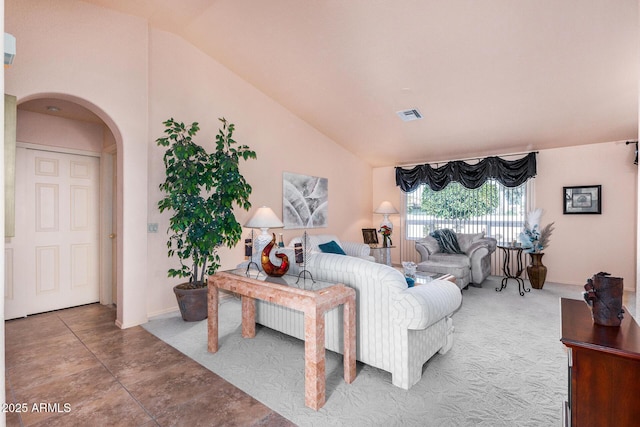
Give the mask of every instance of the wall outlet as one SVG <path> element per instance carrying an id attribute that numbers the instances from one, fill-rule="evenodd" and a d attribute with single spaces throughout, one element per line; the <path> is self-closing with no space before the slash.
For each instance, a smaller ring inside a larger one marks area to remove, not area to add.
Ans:
<path id="1" fill-rule="evenodd" d="M 148 229 L 148 233 L 157 233 L 158 231 L 158 223 L 148 223 L 147 227 Z"/>

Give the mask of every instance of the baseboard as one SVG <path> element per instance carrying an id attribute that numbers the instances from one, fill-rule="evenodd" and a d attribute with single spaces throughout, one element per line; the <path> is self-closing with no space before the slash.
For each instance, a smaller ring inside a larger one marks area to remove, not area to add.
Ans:
<path id="1" fill-rule="evenodd" d="M 176 305 L 175 307 L 155 311 L 147 313 L 148 319 L 150 319 L 159 316 L 175 313 L 179 313 L 179 309 Z M 219 290 L 219 302 L 223 300 L 235 297 L 235 294 L 229 291 L 223 290 Z"/>

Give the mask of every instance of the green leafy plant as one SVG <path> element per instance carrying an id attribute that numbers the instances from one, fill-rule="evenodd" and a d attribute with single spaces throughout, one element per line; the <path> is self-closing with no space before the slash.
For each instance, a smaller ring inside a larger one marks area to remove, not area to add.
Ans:
<path id="1" fill-rule="evenodd" d="M 200 129 L 197 121 L 188 126 L 171 118 L 164 122 L 166 135 L 155 142 L 160 146 L 168 147 L 164 155 L 166 179 L 159 187 L 165 195 L 158 203 L 159 212 L 172 211 L 168 230 L 169 238 L 167 244 L 169 257 L 177 255 L 181 264 L 180 269 L 168 269 L 168 277 L 189 277 L 189 284 L 185 287 L 196 288 L 206 286 L 205 275 L 213 275 L 220 266 L 219 248 L 223 246 L 231 248 L 241 239 L 242 227 L 237 221 L 234 214 L 235 205 L 247 211 L 251 206 L 249 199 L 252 189 L 238 169 L 240 160 L 256 159 L 256 154 L 245 145 L 240 145 L 233 139 L 234 125 L 221 118 L 222 126 L 217 134 L 215 151 L 211 154 L 192 140 Z"/>
<path id="2" fill-rule="evenodd" d="M 459 182 L 453 182 L 440 191 L 433 191 L 429 186 L 425 186 L 422 198 L 422 210 L 428 214 L 439 218 L 443 218 L 455 220 L 463 220 L 478 216 L 486 215 L 494 211 L 499 205 L 499 200 L 498 189 L 496 185 L 491 183 L 486 183 L 477 190 L 471 190 L 464 188 Z M 476 197 L 470 197 L 470 192 L 475 192 Z"/>

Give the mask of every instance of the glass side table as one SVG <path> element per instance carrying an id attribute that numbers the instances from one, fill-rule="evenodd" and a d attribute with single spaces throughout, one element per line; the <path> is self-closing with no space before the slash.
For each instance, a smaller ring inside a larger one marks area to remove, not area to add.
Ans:
<path id="1" fill-rule="evenodd" d="M 388 247 L 380 246 L 370 246 L 371 249 L 371 253 L 374 258 L 376 263 L 386 264 L 386 265 L 392 266 L 391 259 L 391 249 L 396 247 L 394 246 L 386 246 Z"/>

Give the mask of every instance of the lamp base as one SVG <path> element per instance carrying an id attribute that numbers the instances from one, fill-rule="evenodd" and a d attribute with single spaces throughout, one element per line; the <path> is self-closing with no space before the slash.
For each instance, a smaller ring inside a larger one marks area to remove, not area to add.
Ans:
<path id="1" fill-rule="evenodd" d="M 393 224 L 390 220 L 389 218 L 389 214 L 383 214 L 383 219 L 381 223 L 380 224 L 380 228 L 382 228 L 384 226 L 388 227 L 389 229 L 393 230 Z"/>

